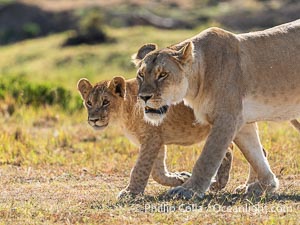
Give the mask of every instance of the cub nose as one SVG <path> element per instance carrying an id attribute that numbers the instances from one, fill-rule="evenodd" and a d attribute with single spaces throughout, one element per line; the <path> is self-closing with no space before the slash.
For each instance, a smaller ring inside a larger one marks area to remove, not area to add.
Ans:
<path id="1" fill-rule="evenodd" d="M 145 103 L 154 96 L 152 95 L 145 95 L 139 94 L 139 96 L 141 99 L 145 101 Z"/>

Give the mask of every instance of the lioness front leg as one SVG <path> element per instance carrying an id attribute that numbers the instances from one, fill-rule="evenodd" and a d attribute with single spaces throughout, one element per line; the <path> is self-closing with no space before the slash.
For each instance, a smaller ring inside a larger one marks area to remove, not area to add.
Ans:
<path id="1" fill-rule="evenodd" d="M 168 171 L 166 164 L 167 150 L 167 148 L 164 144 L 160 149 L 152 169 L 152 178 L 160 184 L 167 186 L 172 186 L 170 187 L 178 186 L 185 182 L 191 175 L 189 172 L 181 171 L 183 172 L 175 172 L 173 173 Z"/>
<path id="2" fill-rule="evenodd" d="M 216 173 L 221 164 L 222 160 L 226 153 L 227 149 L 231 142 L 234 137 L 235 133 L 237 129 L 237 120 L 231 115 L 224 115 L 223 113 L 222 117 L 217 118 L 212 126 L 210 134 L 208 137 L 202 152 L 193 169 L 191 178 L 186 181 L 182 186 L 176 187 L 168 191 L 168 195 L 171 197 L 176 198 L 190 199 L 194 197 L 202 198 L 204 196 L 204 192 L 208 189 L 210 184 L 213 177 Z"/>
<path id="3" fill-rule="evenodd" d="M 137 195 L 143 193 L 147 184 L 152 168 L 155 160 L 156 160 L 161 144 L 159 144 L 161 139 L 157 138 L 158 139 L 151 138 L 152 142 L 148 141 L 144 142 L 146 144 L 142 144 L 140 148 L 139 155 L 135 165 L 131 172 L 129 185 L 119 193 L 118 198 L 122 198 L 126 196 L 126 195 L 131 196 Z"/>
<path id="4" fill-rule="evenodd" d="M 252 124 L 247 124 L 243 126 L 236 136 L 234 141 L 240 149 L 252 167 L 255 173 L 250 174 L 249 181 L 257 179 L 255 175 L 256 173 L 258 181 L 254 181 L 253 183 L 247 185 L 246 192 L 249 194 L 254 194 L 259 195 L 265 192 L 274 192 L 278 188 L 279 184 L 278 180 L 272 171 L 271 172 L 270 166 L 265 155 L 258 135 L 258 131 L 256 123 L 250 123 Z"/>

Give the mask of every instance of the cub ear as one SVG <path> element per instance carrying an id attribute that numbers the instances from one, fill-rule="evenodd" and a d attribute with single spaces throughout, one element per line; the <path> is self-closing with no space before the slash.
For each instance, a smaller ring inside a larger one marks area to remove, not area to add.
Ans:
<path id="1" fill-rule="evenodd" d="M 189 41 L 177 51 L 175 52 L 174 57 L 178 60 L 183 64 L 187 63 L 193 60 L 193 56 L 194 44 L 190 41 Z"/>
<path id="2" fill-rule="evenodd" d="M 85 78 L 83 78 L 79 80 L 77 84 L 77 88 L 79 91 L 83 100 L 86 100 L 92 88 L 92 86 L 90 82 Z"/>
<path id="3" fill-rule="evenodd" d="M 109 84 L 109 88 L 112 92 L 114 94 L 123 98 L 125 97 L 126 93 L 126 85 L 125 78 L 121 76 L 116 76 L 118 77 L 115 77 L 111 80 Z"/>
<path id="4" fill-rule="evenodd" d="M 151 43 L 147 43 L 149 44 L 146 44 L 141 47 L 140 48 L 136 54 L 132 55 L 132 62 L 137 66 L 138 66 L 141 60 L 149 53 L 156 50 L 158 48 L 156 44 Z"/>

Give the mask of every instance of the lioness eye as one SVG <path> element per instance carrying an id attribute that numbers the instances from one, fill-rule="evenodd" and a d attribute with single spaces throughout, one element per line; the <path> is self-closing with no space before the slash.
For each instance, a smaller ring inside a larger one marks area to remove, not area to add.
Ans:
<path id="1" fill-rule="evenodd" d="M 90 102 L 89 99 L 86 103 L 87 107 L 91 108 L 92 106 L 91 100 Z"/>
<path id="2" fill-rule="evenodd" d="M 106 106 L 109 105 L 109 101 L 105 99 L 102 104 L 104 105 L 102 106 Z"/>
<path id="3" fill-rule="evenodd" d="M 163 72 L 159 74 L 158 79 L 158 80 L 162 80 L 166 78 L 168 75 L 168 73 L 167 72 Z"/>
<path id="4" fill-rule="evenodd" d="M 144 74 L 142 72 L 138 72 L 138 73 L 137 77 L 143 81 L 144 79 Z"/>

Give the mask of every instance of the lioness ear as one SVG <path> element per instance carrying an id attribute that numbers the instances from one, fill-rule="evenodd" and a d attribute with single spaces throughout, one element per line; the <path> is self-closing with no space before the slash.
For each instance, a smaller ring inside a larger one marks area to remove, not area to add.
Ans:
<path id="1" fill-rule="evenodd" d="M 87 79 L 83 78 L 79 80 L 77 84 L 77 88 L 79 91 L 83 100 L 86 100 L 92 88 L 92 85 L 91 84 Z"/>
<path id="2" fill-rule="evenodd" d="M 187 63 L 188 62 L 192 61 L 193 57 L 193 53 L 194 47 L 193 43 L 190 41 L 188 42 L 182 47 L 177 51 L 176 51 L 175 55 L 174 55 L 176 59 L 177 59 L 183 64 Z"/>
<path id="3" fill-rule="evenodd" d="M 115 77 L 110 81 L 109 86 L 109 88 L 112 92 L 113 93 L 116 95 L 120 96 L 120 97 L 124 98 L 126 93 L 126 85 L 124 77 L 118 76 L 119 77 Z"/>
<path id="4" fill-rule="evenodd" d="M 138 66 L 141 60 L 149 53 L 157 49 L 158 48 L 156 44 L 148 43 L 150 44 L 146 44 L 141 47 L 136 54 L 132 55 L 132 62 L 137 66 Z"/>

